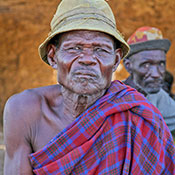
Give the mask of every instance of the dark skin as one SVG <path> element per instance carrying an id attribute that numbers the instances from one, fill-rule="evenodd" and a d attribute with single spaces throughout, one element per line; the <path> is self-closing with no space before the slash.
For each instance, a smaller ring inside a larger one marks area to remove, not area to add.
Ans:
<path id="1" fill-rule="evenodd" d="M 124 62 L 125 67 L 130 74 L 132 78 L 132 79 L 136 86 L 134 87 L 138 87 L 142 89 L 146 94 L 148 93 L 150 94 L 159 92 L 160 88 L 161 88 L 163 83 L 163 79 L 166 67 L 166 56 L 164 51 L 160 50 L 146 50 L 137 53 L 133 55 L 128 59 L 127 58 Z"/>
<path id="2" fill-rule="evenodd" d="M 4 136 L 6 148 L 5 158 L 4 175 L 29 175 L 33 174 L 31 165 L 29 160 L 28 155 L 41 149 L 57 134 L 71 123 L 78 116 L 99 98 L 104 95 L 106 89 L 110 86 L 112 74 L 116 69 L 122 56 L 122 52 L 121 49 L 114 49 L 114 39 L 108 35 L 101 32 L 89 31 L 74 31 L 72 32 L 68 32 L 60 36 L 60 43 L 58 47 L 52 44 L 48 45 L 48 61 L 52 67 L 58 71 L 58 81 L 60 85 L 55 85 L 28 90 L 13 96 L 7 101 L 4 112 Z"/>

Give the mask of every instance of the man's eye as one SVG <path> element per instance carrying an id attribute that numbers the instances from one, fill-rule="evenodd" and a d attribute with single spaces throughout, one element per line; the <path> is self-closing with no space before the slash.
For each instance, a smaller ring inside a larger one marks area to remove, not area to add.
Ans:
<path id="1" fill-rule="evenodd" d="M 159 66 L 164 67 L 165 67 L 165 62 L 160 62 Z"/>
<path id="2" fill-rule="evenodd" d="M 145 68 L 149 68 L 150 67 L 150 63 L 144 63 L 142 66 Z"/>
<path id="3" fill-rule="evenodd" d="M 105 49 L 100 47 L 98 47 L 93 50 L 97 52 L 102 52 L 100 53 L 104 52 L 108 53 L 109 52 Z"/>
<path id="4" fill-rule="evenodd" d="M 81 50 L 81 48 L 77 46 L 73 48 L 76 50 Z"/>
<path id="5" fill-rule="evenodd" d="M 68 48 L 69 51 L 77 51 L 81 50 L 81 47 L 77 46 L 73 47 Z"/>

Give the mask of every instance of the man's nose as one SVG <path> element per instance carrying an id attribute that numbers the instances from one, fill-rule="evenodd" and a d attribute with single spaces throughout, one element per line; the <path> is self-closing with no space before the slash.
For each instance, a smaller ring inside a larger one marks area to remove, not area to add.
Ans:
<path id="1" fill-rule="evenodd" d="M 159 78 L 161 75 L 161 73 L 158 67 L 154 65 L 154 66 L 151 67 L 151 76 L 155 78 Z"/>
<path id="2" fill-rule="evenodd" d="M 93 49 L 87 48 L 89 49 L 84 49 L 80 55 L 79 58 L 78 62 L 81 64 L 88 65 L 96 65 L 97 64 L 97 60 L 95 55 L 93 51 Z"/>

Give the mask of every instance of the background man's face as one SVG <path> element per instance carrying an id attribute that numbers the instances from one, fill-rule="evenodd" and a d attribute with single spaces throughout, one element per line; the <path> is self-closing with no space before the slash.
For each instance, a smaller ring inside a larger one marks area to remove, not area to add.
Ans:
<path id="1" fill-rule="evenodd" d="M 93 94 L 106 88 L 110 86 L 113 68 L 116 63 L 118 64 L 120 60 L 120 53 L 118 58 L 116 56 L 116 52 L 114 49 L 114 42 L 113 38 L 108 35 L 101 32 L 91 31 L 74 31 L 70 32 L 66 32 L 60 36 L 60 45 L 56 51 L 55 56 L 57 60 L 58 72 L 58 82 L 67 88 L 78 94 Z M 117 51 L 121 53 L 121 49 L 117 49 L 120 51 Z"/>
<path id="2" fill-rule="evenodd" d="M 162 86 L 164 73 L 165 73 L 166 60 L 166 56 L 164 51 L 160 50 L 151 50 L 147 51 L 143 51 L 139 52 L 136 54 L 132 55 L 130 59 L 131 61 L 131 74 L 133 78 L 134 82 L 141 86 L 141 88 L 148 93 L 157 93 L 160 89 Z"/>

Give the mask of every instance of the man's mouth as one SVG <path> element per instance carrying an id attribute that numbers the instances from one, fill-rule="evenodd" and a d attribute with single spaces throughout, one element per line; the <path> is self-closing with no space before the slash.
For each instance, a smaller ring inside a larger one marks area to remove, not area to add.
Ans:
<path id="1" fill-rule="evenodd" d="M 84 78 L 89 77 L 97 77 L 97 73 L 96 75 L 95 71 L 84 70 L 82 69 L 83 70 L 78 70 L 73 73 L 75 76 L 82 77 L 86 77 Z"/>
<path id="2" fill-rule="evenodd" d="M 152 88 L 157 87 L 161 87 L 162 86 L 162 82 L 160 81 L 150 81 L 152 82 L 147 82 L 147 86 L 151 87 Z"/>

